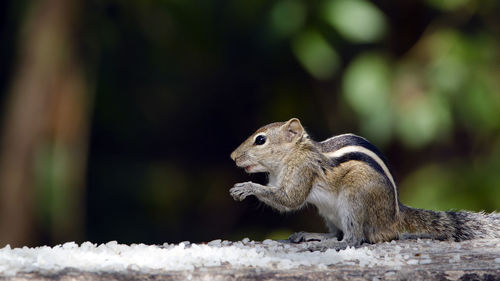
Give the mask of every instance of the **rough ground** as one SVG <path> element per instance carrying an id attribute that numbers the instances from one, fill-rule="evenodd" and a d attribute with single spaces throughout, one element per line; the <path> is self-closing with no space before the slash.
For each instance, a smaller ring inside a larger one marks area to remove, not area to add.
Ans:
<path id="1" fill-rule="evenodd" d="M 188 244 L 155 246 L 139 245 L 122 245 L 115 243 L 100 245 L 89 244 L 80 246 L 73 244 L 51 248 L 45 247 L 41 253 L 36 249 L 0 249 L 0 280 L 203 280 L 333 280 L 337 279 L 364 280 L 500 280 L 500 239 L 467 241 L 458 243 L 426 240 L 405 240 L 373 245 L 367 245 L 357 249 L 349 249 L 342 251 L 309 252 L 304 250 L 303 245 L 285 244 L 272 241 L 256 242 L 245 239 L 239 242 L 213 241 L 207 244 Z M 81 263 L 80 256 L 95 254 L 92 258 Z M 64 256 L 69 252 L 75 257 Z M 55 265 L 49 265 L 55 259 Z"/>

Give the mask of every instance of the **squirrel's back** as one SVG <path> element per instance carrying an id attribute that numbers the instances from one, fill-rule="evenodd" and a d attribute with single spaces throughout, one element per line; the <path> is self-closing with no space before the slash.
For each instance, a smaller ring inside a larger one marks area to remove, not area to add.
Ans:
<path id="1" fill-rule="evenodd" d="M 399 201 L 397 187 L 394 180 L 387 161 L 380 151 L 372 144 L 364 138 L 353 134 L 342 134 L 317 143 L 320 151 L 332 161 L 333 168 L 338 164 L 353 160 L 367 166 L 376 171 L 382 177 L 386 179 L 393 192 L 395 213 L 399 222 L 397 225 L 400 233 L 405 232 L 410 233 L 412 237 L 433 238 L 431 239 L 462 241 L 477 238 L 500 238 L 500 213 L 492 213 L 461 211 L 436 211 L 412 208 L 404 205 Z"/>

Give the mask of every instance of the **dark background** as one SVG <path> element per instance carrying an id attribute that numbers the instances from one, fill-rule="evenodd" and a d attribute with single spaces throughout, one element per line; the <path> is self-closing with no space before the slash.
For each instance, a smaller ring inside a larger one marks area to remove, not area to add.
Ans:
<path id="1" fill-rule="evenodd" d="M 123 243 L 201 242 L 216 239 L 283 239 L 295 231 L 326 231 L 313 206 L 288 214 L 278 214 L 252 197 L 240 203 L 234 202 L 228 192 L 234 183 L 250 180 L 265 182 L 263 175 L 247 175 L 233 164 L 228 154 L 256 129 L 268 123 L 298 117 L 314 139 L 321 140 L 336 134 L 351 132 L 365 136 L 381 149 L 388 159 L 399 187 L 402 202 L 415 207 L 438 209 L 464 209 L 492 211 L 500 207 L 500 64 L 500 7 L 497 1 L 449 0 L 406 1 L 328 0 L 303 1 L 297 0 L 264 1 L 222 0 L 160 0 L 134 1 L 23 0 L 1 2 L 0 33 L 0 103 L 2 110 L 0 164 L 0 239 L 2 245 L 36 245 L 88 240 L 99 243 L 114 240 Z"/>

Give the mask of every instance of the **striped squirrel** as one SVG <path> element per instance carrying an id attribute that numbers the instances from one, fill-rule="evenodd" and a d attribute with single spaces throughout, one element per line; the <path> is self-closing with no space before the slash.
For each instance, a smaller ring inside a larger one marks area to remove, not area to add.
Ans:
<path id="1" fill-rule="evenodd" d="M 378 149 L 364 138 L 351 134 L 345 134 L 333 137 L 321 142 L 312 141 L 298 119 L 293 118 L 288 121 L 269 124 L 259 129 L 239 146 L 231 155 L 237 166 L 245 169 L 247 173 L 263 172 L 268 174 L 269 184 L 263 185 L 251 182 L 237 183 L 229 192 L 235 200 L 241 201 L 252 194 L 266 204 L 282 212 L 300 209 L 308 203 L 315 205 L 330 231 L 326 234 L 299 232 L 290 236 L 289 241 L 296 243 L 300 242 L 321 241 L 310 243 L 310 250 L 330 248 L 341 249 L 351 246 L 360 246 L 363 242 L 376 243 L 406 237 L 426 238 L 459 241 L 477 238 L 500 238 L 500 213 L 487 214 L 462 211 L 450 211 L 446 212 L 417 209 L 403 205 L 399 200 L 396 185 L 386 162 Z"/>

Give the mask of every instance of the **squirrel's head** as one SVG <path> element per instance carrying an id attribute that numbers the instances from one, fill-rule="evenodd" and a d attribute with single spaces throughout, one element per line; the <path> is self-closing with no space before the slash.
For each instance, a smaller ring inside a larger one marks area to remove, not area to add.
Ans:
<path id="1" fill-rule="evenodd" d="M 260 128 L 242 143 L 236 150 L 231 153 L 231 157 L 235 162 L 238 167 L 245 168 L 246 172 L 251 173 L 276 171 L 281 166 L 280 164 L 285 156 L 290 152 L 295 145 L 306 133 L 298 118 L 293 118 L 286 122 L 282 122 L 272 123 Z"/>

